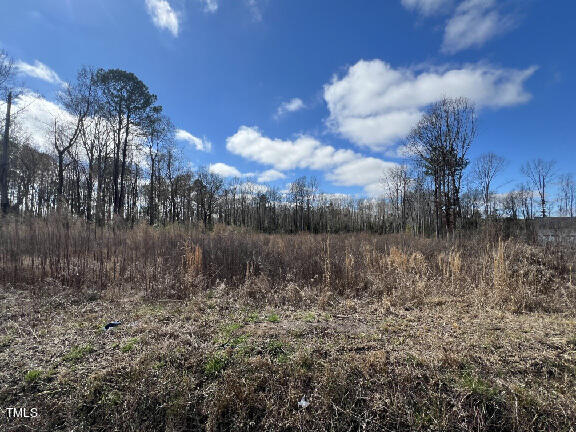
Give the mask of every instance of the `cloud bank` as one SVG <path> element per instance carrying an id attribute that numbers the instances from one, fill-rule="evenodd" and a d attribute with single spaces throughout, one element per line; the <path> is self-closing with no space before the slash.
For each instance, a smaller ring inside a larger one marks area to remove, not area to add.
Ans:
<path id="1" fill-rule="evenodd" d="M 349 68 L 343 77 L 335 76 L 331 82 L 324 87 L 324 96 L 329 112 L 328 124 L 331 129 L 357 145 L 367 147 L 376 151 L 383 151 L 406 136 L 421 117 L 423 109 L 428 105 L 445 97 L 468 97 L 480 108 L 498 108 L 512 106 L 527 102 L 531 97 L 524 87 L 525 81 L 536 71 L 535 66 L 522 70 L 514 69 L 503 69 L 481 64 L 469 65 L 458 68 L 417 70 L 409 68 L 395 68 L 381 60 L 366 61 L 362 60 Z"/>
<path id="2" fill-rule="evenodd" d="M 397 164 L 372 157 L 367 157 L 348 149 L 336 149 L 329 145 L 325 145 L 313 137 L 302 135 L 293 140 L 273 139 L 265 136 L 255 127 L 241 126 L 235 134 L 227 139 L 226 148 L 232 153 L 240 156 L 248 160 L 270 166 L 278 173 L 293 169 L 307 169 L 325 171 L 327 179 L 337 185 L 344 186 L 361 186 L 368 194 L 373 194 L 381 188 L 380 180 L 385 170 Z"/>

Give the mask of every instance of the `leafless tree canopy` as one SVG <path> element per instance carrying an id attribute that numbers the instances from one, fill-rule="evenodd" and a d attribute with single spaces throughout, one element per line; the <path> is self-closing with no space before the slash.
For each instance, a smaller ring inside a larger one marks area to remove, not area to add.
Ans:
<path id="1" fill-rule="evenodd" d="M 439 102 L 432 104 L 409 136 L 409 144 L 417 158 L 418 162 L 426 174 L 432 177 L 434 181 L 434 199 L 438 232 L 451 231 L 455 228 L 455 223 L 462 213 L 460 198 L 460 190 L 463 171 L 468 165 L 467 153 L 475 138 L 477 132 L 475 106 L 466 98 L 444 99 Z"/>
<path id="2" fill-rule="evenodd" d="M 576 197 L 576 183 L 572 174 L 564 174 L 560 176 L 560 209 L 559 207 L 560 213 L 564 216 L 571 217 L 575 217 Z"/>
<path id="3" fill-rule="evenodd" d="M 0 97 L 4 98 L 7 89 L 11 79 L 14 73 L 14 64 L 13 60 L 4 50 L 0 50 Z"/>
<path id="4" fill-rule="evenodd" d="M 547 198 L 547 191 L 549 186 L 555 175 L 555 170 L 556 161 L 546 161 L 539 158 L 528 162 L 522 166 L 521 171 L 527 179 L 531 187 L 536 190 L 540 199 L 541 211 L 541 216 L 546 218 L 549 214 L 547 207 L 548 203 Z"/>
<path id="5" fill-rule="evenodd" d="M 504 169 L 506 162 L 504 158 L 490 152 L 480 155 L 474 162 L 472 169 L 472 174 L 475 180 L 478 184 L 482 192 L 482 197 L 484 204 L 486 218 L 492 213 L 490 208 L 493 182 L 496 176 Z"/>

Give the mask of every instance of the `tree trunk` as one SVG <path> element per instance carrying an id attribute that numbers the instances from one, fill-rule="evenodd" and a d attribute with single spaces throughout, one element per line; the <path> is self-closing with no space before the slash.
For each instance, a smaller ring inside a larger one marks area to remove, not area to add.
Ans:
<path id="1" fill-rule="evenodd" d="M 117 214 L 122 215 L 124 209 L 125 187 L 126 161 L 127 163 L 127 153 L 129 138 L 130 114 L 128 114 L 126 120 L 124 141 L 122 151 L 122 156 L 120 176 L 120 190 L 118 200 L 118 209 Z"/>
<path id="2" fill-rule="evenodd" d="M 57 150 L 58 156 L 58 175 L 57 198 L 57 209 L 60 210 L 63 197 L 64 172 L 64 164 L 63 160 L 64 156 L 64 151 Z"/>
<path id="3" fill-rule="evenodd" d="M 154 179 L 155 169 L 155 158 L 151 158 L 151 171 L 150 176 L 149 199 L 149 223 L 152 227 L 155 223 L 154 216 L 155 211 L 154 200 L 154 185 L 155 177 Z"/>
<path id="4" fill-rule="evenodd" d="M 9 208 L 8 183 L 9 183 L 9 144 L 10 122 L 10 115 L 12 99 L 12 94 L 10 91 L 8 94 L 5 126 L 2 151 L 2 159 L 0 171 L 0 188 L 2 213 L 5 214 L 8 212 Z"/>
<path id="5" fill-rule="evenodd" d="M 119 214 L 119 173 L 120 155 L 120 151 L 122 144 L 121 136 L 122 126 L 122 118 L 123 117 L 119 116 L 119 125 L 117 131 L 115 131 L 116 135 L 116 139 L 114 151 L 113 172 L 113 182 L 112 186 L 113 190 L 113 210 L 114 214 Z"/>
<path id="6" fill-rule="evenodd" d="M 92 207 L 93 185 L 93 156 L 89 156 L 88 167 L 86 190 L 86 217 L 88 221 L 92 221 Z"/>

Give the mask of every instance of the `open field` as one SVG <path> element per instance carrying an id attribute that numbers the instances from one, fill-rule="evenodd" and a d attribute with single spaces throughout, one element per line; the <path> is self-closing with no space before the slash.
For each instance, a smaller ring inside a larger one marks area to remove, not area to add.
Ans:
<path id="1" fill-rule="evenodd" d="M 576 423 L 576 291 L 572 284 L 573 251 L 567 248 L 546 248 L 512 240 L 500 241 L 487 234 L 457 240 L 422 239 L 404 235 L 270 236 L 224 230 L 207 233 L 180 229 L 88 230 L 82 225 L 28 222 L 4 227 L 2 235 L 0 306 L 0 407 L 37 407 L 37 418 L 3 419 L 2 430 L 150 431 L 211 430 L 573 430 Z M 103 325 L 116 319 L 123 324 L 106 332 Z M 297 404 L 304 395 L 310 405 L 303 409 Z"/>

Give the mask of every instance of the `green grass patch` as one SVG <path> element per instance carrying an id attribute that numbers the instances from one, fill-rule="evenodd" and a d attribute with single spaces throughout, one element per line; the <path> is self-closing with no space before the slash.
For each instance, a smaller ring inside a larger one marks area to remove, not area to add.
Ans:
<path id="1" fill-rule="evenodd" d="M 25 374 L 24 381 L 27 383 L 33 383 L 39 381 L 43 377 L 44 373 L 42 370 L 30 370 Z"/>
<path id="2" fill-rule="evenodd" d="M 266 320 L 267 321 L 272 323 L 276 323 L 280 322 L 280 318 L 278 314 L 274 313 L 267 315 Z"/>
<path id="3" fill-rule="evenodd" d="M 139 338 L 131 338 L 121 347 L 121 351 L 125 353 L 127 353 L 133 350 L 139 342 Z"/>
<path id="4" fill-rule="evenodd" d="M 229 359 L 227 355 L 221 352 L 216 352 L 210 356 L 207 360 L 204 365 L 204 371 L 205 375 L 210 376 L 215 376 L 221 373 L 225 369 L 229 362 Z"/>
<path id="5" fill-rule="evenodd" d="M 79 361 L 87 355 L 94 352 L 96 350 L 89 344 L 84 344 L 86 345 L 76 346 L 69 351 L 63 358 L 64 361 L 69 362 L 75 362 Z"/>
<path id="6" fill-rule="evenodd" d="M 244 323 L 234 322 L 233 323 L 229 323 L 224 326 L 222 330 L 224 334 L 224 335 L 229 336 L 244 326 Z"/>
<path id="7" fill-rule="evenodd" d="M 274 359 L 280 363 L 284 363 L 288 361 L 290 357 L 290 353 L 292 350 L 289 344 L 283 342 L 277 339 L 271 339 L 267 344 L 264 350 L 270 357 Z"/>
<path id="8" fill-rule="evenodd" d="M 32 384 L 49 379 L 56 373 L 52 370 L 33 369 L 26 372 L 24 376 L 24 382 L 28 384 Z"/>
<path id="9" fill-rule="evenodd" d="M 261 322 L 260 314 L 257 312 L 253 312 L 249 314 L 248 314 L 246 318 L 245 317 L 245 322 L 250 323 L 257 323 Z"/>
<path id="10" fill-rule="evenodd" d="M 480 397 L 488 399 L 493 399 L 498 397 L 499 393 L 498 388 L 490 384 L 490 383 L 475 375 L 470 373 L 465 373 L 461 378 L 459 383 L 460 387 L 469 392 Z"/>

